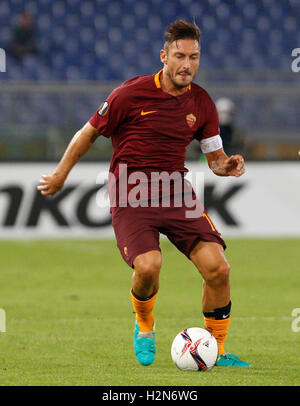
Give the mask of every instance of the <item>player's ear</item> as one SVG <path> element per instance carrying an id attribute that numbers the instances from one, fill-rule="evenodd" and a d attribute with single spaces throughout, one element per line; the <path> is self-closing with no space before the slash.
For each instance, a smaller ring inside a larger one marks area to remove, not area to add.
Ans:
<path id="1" fill-rule="evenodd" d="M 167 52 L 163 49 L 161 49 L 160 54 L 160 58 L 162 63 L 165 64 L 167 63 Z"/>

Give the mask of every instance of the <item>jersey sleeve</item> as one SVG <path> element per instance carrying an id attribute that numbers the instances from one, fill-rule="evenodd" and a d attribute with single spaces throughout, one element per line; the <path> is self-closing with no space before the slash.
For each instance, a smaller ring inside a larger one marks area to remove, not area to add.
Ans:
<path id="1" fill-rule="evenodd" d="M 116 130 L 122 123 L 126 118 L 128 102 L 125 99 L 124 93 L 119 89 L 121 88 L 116 88 L 108 97 L 99 107 L 90 119 L 89 122 L 94 128 L 98 130 L 100 134 L 108 138 L 110 138 L 114 134 Z"/>
<path id="2" fill-rule="evenodd" d="M 194 138 L 199 139 L 201 149 L 204 154 L 206 153 L 213 152 L 223 147 L 222 140 L 220 134 L 219 122 L 218 113 L 215 104 L 209 96 L 207 107 L 207 118 L 204 124 L 197 132 Z"/>

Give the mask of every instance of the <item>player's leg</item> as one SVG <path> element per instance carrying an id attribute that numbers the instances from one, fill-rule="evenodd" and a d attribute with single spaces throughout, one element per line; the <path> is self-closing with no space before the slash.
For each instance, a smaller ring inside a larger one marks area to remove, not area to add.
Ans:
<path id="1" fill-rule="evenodd" d="M 205 318 L 205 326 L 209 331 L 213 332 L 218 342 L 219 350 L 220 355 L 224 353 L 224 343 L 226 339 L 230 320 L 230 306 L 231 308 L 230 296 L 229 265 L 225 257 L 223 248 L 219 243 L 211 242 L 199 241 L 190 254 L 190 258 L 201 274 L 203 278 L 202 310 Z"/>
<path id="2" fill-rule="evenodd" d="M 168 219 L 168 224 L 164 227 L 166 234 L 172 243 L 191 260 L 193 261 L 203 277 L 203 297 L 202 301 L 206 328 L 211 331 L 218 341 L 219 351 L 221 355 L 217 363 L 219 366 L 223 361 L 225 356 L 224 347 L 224 343 L 226 339 L 230 321 L 230 313 L 231 307 L 230 294 L 229 265 L 225 257 L 224 252 L 226 244 L 205 210 L 200 217 L 196 210 L 195 217 L 186 216 L 187 207 L 182 207 L 169 209 L 164 214 L 164 218 Z M 234 365 L 247 366 L 249 365 L 237 360 L 237 357 L 233 356 L 236 359 L 225 360 L 223 365 Z M 226 353 L 226 358 L 230 355 Z"/>
<path id="3" fill-rule="evenodd" d="M 133 307 L 136 314 L 136 320 L 134 338 L 134 347 L 136 356 L 139 362 L 143 365 L 148 365 L 152 364 L 155 358 L 155 343 L 154 320 L 154 316 L 153 312 L 155 301 L 159 286 L 159 274 L 161 266 L 161 255 L 160 251 L 153 250 L 137 256 L 134 260 L 134 272 L 132 278 L 132 284 L 131 295 Z"/>
<path id="4" fill-rule="evenodd" d="M 159 276 L 161 265 L 161 255 L 160 251 L 153 250 L 139 255 L 133 260 L 134 270 L 132 280 L 132 288 L 131 293 L 133 305 L 136 315 L 137 322 L 141 332 L 149 332 L 153 330 L 154 320 L 153 310 L 156 297 L 159 287 Z"/>
<path id="5" fill-rule="evenodd" d="M 153 250 L 139 255 L 134 259 L 133 263 L 134 267 L 134 271 L 132 277 L 132 289 L 138 296 L 143 297 L 148 297 L 154 294 L 158 291 L 159 287 L 159 276 L 162 260 L 161 255 L 161 251 Z"/>
<path id="6" fill-rule="evenodd" d="M 112 222 L 117 240 L 117 244 L 121 254 L 126 263 L 133 269 L 131 296 L 133 307 L 136 314 L 134 341 L 134 347 L 136 356 L 139 362 L 144 365 L 149 365 L 154 361 L 155 353 L 155 335 L 153 331 L 154 318 L 153 311 L 155 301 L 159 285 L 159 275 L 161 264 L 161 256 L 159 244 L 159 233 L 155 226 L 155 221 L 160 217 L 154 214 L 152 207 L 140 207 L 134 208 L 129 206 L 113 208 L 112 213 Z"/>
<path id="7" fill-rule="evenodd" d="M 192 260 L 200 272 L 204 280 L 202 305 L 204 313 L 210 316 L 216 309 L 225 309 L 221 316 L 221 330 L 217 339 L 220 353 L 224 352 L 223 346 L 229 325 L 230 307 L 229 265 L 224 255 L 225 243 L 209 218 L 206 212 L 201 213 L 195 212 L 195 217 L 187 217 L 187 208 L 184 206 L 165 209 L 164 217 L 168 219 L 167 236 L 173 244 L 191 260 Z M 206 317 L 206 327 L 216 317 Z M 216 330 L 216 323 L 214 320 L 214 334 Z M 223 314 L 227 317 L 223 319 Z"/>
<path id="8" fill-rule="evenodd" d="M 231 354 L 225 353 L 224 346 L 228 331 L 230 320 L 231 303 L 230 298 L 230 283 L 229 274 L 230 268 L 225 256 L 223 246 L 215 242 L 199 241 L 190 254 L 190 258 L 201 274 L 203 278 L 203 286 L 202 309 L 204 316 L 205 324 L 205 328 L 213 334 L 218 343 L 220 357 L 216 364 L 220 366 L 240 366 L 245 367 L 250 365 L 241 360 L 236 356 Z"/>

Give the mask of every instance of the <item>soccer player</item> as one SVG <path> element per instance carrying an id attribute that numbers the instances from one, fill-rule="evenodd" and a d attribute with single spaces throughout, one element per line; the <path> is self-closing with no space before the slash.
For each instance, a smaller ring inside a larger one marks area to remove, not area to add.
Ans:
<path id="1" fill-rule="evenodd" d="M 136 314 L 134 338 L 134 348 L 137 359 L 143 365 L 151 365 L 155 356 L 154 307 L 159 288 L 159 275 L 162 261 L 159 239 L 160 233 L 164 233 L 176 247 L 191 260 L 203 278 L 202 309 L 205 327 L 216 337 L 219 349 L 218 366 L 250 366 L 235 355 L 224 352 L 224 345 L 230 322 L 231 303 L 230 296 L 229 265 L 224 254 L 226 244 L 204 208 L 198 215 L 187 216 L 187 211 L 191 206 L 184 200 L 181 205 L 176 204 L 178 195 L 175 185 L 184 184 L 184 175 L 188 170 L 184 167 L 186 147 L 194 139 L 198 140 L 211 170 L 218 176 L 240 176 L 245 172 L 242 155 L 227 156 L 223 149 L 219 131 L 218 116 L 214 102 L 205 90 L 192 82 L 198 70 L 200 57 L 200 31 L 197 25 L 178 19 L 166 29 L 164 48 L 159 52 L 163 68 L 157 74 L 135 77 L 125 82 L 113 91 L 84 126 L 74 135 L 56 169 L 51 174 L 43 175 L 38 188 L 44 196 L 53 195 L 61 189 L 71 169 L 88 150 L 99 135 L 112 138 L 113 149 L 110 170 L 113 181 L 110 185 L 112 221 L 118 247 L 124 260 L 133 270 L 131 293 L 133 308 Z M 176 172 L 181 180 L 174 182 L 169 194 L 170 205 L 163 205 L 165 196 L 161 184 L 156 185 L 157 199 L 142 198 L 139 205 L 133 204 L 127 198 L 136 186 L 129 178 L 141 173 L 146 177 L 141 180 L 139 190 L 143 196 L 148 187 L 147 180 L 154 174 L 163 173 L 171 174 Z M 125 178 L 126 182 L 125 192 L 119 187 Z M 195 205 L 200 201 L 194 199 Z"/>

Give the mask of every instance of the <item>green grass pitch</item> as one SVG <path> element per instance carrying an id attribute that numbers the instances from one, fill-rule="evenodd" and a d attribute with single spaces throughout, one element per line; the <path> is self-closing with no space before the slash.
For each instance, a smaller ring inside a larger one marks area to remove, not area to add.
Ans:
<path id="1" fill-rule="evenodd" d="M 123 261 L 113 240 L 1 241 L 0 246 L 1 269 L 0 276 L 0 307 L 6 311 L 6 332 L 0 333 L 0 385 L 37 386 L 71 385 L 124 386 L 216 386 L 253 386 L 294 386 L 300 384 L 300 333 L 292 330 L 292 310 L 300 307 L 299 281 L 300 239 L 279 240 L 237 239 L 227 239 L 226 255 L 231 265 L 232 306 L 232 320 L 225 348 L 251 363 L 251 368 L 216 368 L 204 373 L 179 371 L 173 364 L 170 355 L 171 342 L 180 329 L 196 326 L 204 327 L 201 307 L 202 279 L 192 264 L 166 240 L 162 239 L 163 264 L 160 281 L 161 285 L 155 308 L 157 340 L 157 355 L 153 366 L 144 367 L 138 364 L 133 353 L 133 334 L 134 320 L 129 293 L 131 281 L 131 270 Z"/>

